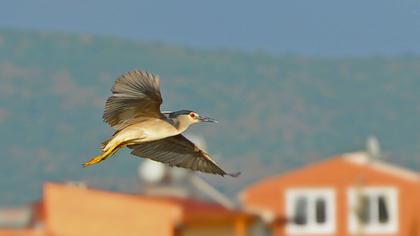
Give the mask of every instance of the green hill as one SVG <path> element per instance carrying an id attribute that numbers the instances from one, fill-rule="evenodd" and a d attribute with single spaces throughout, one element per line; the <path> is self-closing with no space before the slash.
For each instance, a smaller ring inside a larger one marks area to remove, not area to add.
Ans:
<path id="1" fill-rule="evenodd" d="M 41 184 L 46 181 L 85 180 L 91 185 L 116 190 L 137 191 L 136 169 L 140 159 L 130 157 L 126 151 L 96 167 L 82 169 L 81 163 L 98 153 L 100 142 L 113 132 L 101 119 L 104 102 L 116 77 L 134 68 L 146 70 L 160 74 L 164 100 L 163 110 L 191 109 L 218 119 L 221 124 L 196 126 L 190 132 L 203 135 L 207 140 L 209 152 L 215 154 L 221 164 L 230 170 L 241 170 L 244 174 L 238 179 L 204 176 L 220 189 L 230 194 L 240 190 L 243 186 L 264 176 L 276 174 L 339 153 L 363 149 L 366 136 L 373 134 L 379 137 L 388 160 L 418 171 L 420 164 L 420 56 L 406 55 L 395 57 L 380 57 L 341 59 L 310 58 L 293 55 L 274 57 L 261 52 L 247 53 L 236 51 L 201 51 L 158 43 L 137 42 L 120 39 L 71 34 L 27 32 L 0 29 L 0 150 L 0 204 L 18 204 L 35 200 L 40 196 Z"/>

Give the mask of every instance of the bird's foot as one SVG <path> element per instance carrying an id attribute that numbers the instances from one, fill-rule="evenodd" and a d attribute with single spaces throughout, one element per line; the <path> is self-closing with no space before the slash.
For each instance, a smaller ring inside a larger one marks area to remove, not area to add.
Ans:
<path id="1" fill-rule="evenodd" d="M 96 164 L 104 160 L 107 157 L 105 157 L 101 155 L 96 157 L 95 157 L 88 161 L 84 163 L 83 162 L 83 167 L 85 167 Z"/>

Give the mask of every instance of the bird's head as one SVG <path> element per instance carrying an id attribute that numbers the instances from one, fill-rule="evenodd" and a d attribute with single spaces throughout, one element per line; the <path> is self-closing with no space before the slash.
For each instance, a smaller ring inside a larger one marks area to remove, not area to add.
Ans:
<path id="1" fill-rule="evenodd" d="M 179 120 L 183 120 L 186 121 L 191 124 L 195 123 L 204 122 L 209 122 L 218 123 L 218 121 L 216 120 L 203 115 L 201 115 L 193 111 L 187 110 L 182 110 L 180 111 L 174 112 L 170 114 L 170 118 L 174 118 Z"/>

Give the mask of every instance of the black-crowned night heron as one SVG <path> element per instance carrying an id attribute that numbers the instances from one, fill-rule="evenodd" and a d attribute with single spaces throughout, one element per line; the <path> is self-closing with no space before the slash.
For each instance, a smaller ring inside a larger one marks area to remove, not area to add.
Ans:
<path id="1" fill-rule="evenodd" d="M 110 157 L 120 149 L 126 147 L 133 149 L 132 154 L 141 157 L 146 158 L 165 163 L 169 165 L 223 176 L 227 175 L 235 177 L 241 173 L 227 173 L 203 150 L 187 139 L 181 133 L 188 129 L 190 125 L 201 122 L 217 122 L 210 118 L 192 111 L 184 110 L 173 112 L 161 112 L 160 107 L 162 100 L 160 90 L 160 86 L 159 77 L 151 73 L 139 71 L 131 71 L 118 78 L 111 90 L 113 94 L 107 99 L 103 116 L 104 121 L 117 130 L 112 137 L 104 142 L 102 146 L 102 154 L 83 164 L 85 166 L 89 166 L 100 162 Z"/>

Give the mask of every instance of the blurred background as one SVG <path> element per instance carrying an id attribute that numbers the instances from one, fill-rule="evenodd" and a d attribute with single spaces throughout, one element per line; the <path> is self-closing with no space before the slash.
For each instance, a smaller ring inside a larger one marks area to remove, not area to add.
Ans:
<path id="1" fill-rule="evenodd" d="M 376 159 L 411 172 L 417 181 L 420 162 L 420 0 L 399 1 L 381 0 L 340 2 L 331 0 L 309 1 L 175 1 L 58 1 L 40 0 L 36 1 L 4 1 L 0 6 L 0 208 L 7 209 L 0 216 L 0 229 L 4 218 L 4 226 L 34 226 L 34 212 L 19 211 L 20 207 L 43 201 L 50 188 L 53 192 L 68 184 L 97 189 L 105 193 L 146 194 L 152 182 L 184 187 L 186 175 L 196 192 L 205 192 L 207 202 L 215 202 L 229 208 L 246 208 L 237 199 L 238 193 L 271 176 L 280 176 L 308 165 L 315 165 L 333 156 L 366 149 L 366 139 L 371 136 L 367 160 Z M 144 160 L 130 156 L 127 150 L 121 151 L 113 158 L 90 168 L 81 168 L 81 163 L 98 154 L 100 145 L 113 131 L 101 119 L 103 108 L 115 78 L 131 69 L 141 69 L 160 74 L 163 102 L 162 110 L 190 109 L 217 119 L 220 124 L 195 126 L 190 129 L 189 136 L 207 149 L 226 169 L 243 172 L 239 178 L 225 178 L 197 173 L 174 173 L 163 167 L 144 167 Z M 254 235 L 283 235 L 286 229 L 272 230 L 273 220 Z M 358 186 L 367 183 L 369 178 L 355 170 L 354 179 L 347 179 Z M 143 168 L 164 173 L 150 181 L 142 177 Z M 245 222 L 235 225 L 237 235 L 244 232 Z M 240 213 L 261 219 L 261 212 L 244 212 Z M 404 224 L 400 221 L 396 228 L 392 233 L 399 234 Z M 178 228 L 174 234 L 188 235 Z M 415 215 L 411 222 L 417 222 L 420 216 Z M 386 177 L 374 179 L 377 184 Z M 50 212 L 52 206 L 40 212 Z M 290 195 L 304 194 L 304 190 Z M 21 218 L 21 224 L 12 221 Z M 325 179 L 337 178 L 334 174 Z M 400 235 L 410 235 L 405 231 Z"/>

